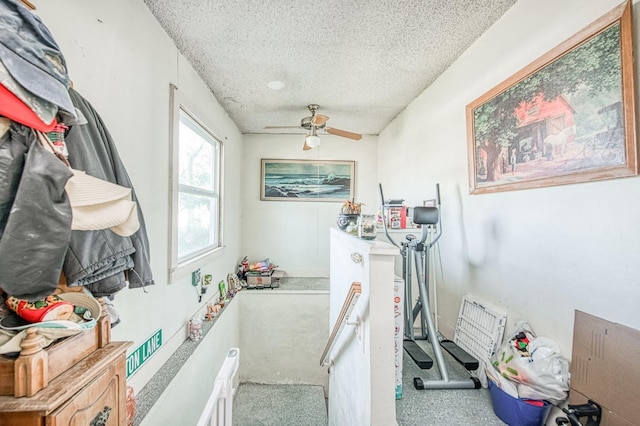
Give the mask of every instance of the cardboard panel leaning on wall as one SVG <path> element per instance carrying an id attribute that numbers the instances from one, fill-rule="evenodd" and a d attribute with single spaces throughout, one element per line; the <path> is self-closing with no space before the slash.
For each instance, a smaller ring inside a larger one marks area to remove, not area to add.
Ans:
<path id="1" fill-rule="evenodd" d="M 608 321 L 577 310 L 575 315 L 571 372 L 570 404 L 585 404 L 590 399 L 601 405 L 603 410 L 602 426 L 635 424 L 640 417 L 640 400 L 637 396 L 637 387 L 640 382 L 640 370 L 635 365 L 635 357 L 640 351 L 640 331 L 626 326 Z"/>

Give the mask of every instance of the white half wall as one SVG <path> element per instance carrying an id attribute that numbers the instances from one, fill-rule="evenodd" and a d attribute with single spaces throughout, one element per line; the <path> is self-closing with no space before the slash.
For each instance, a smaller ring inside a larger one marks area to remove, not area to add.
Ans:
<path id="1" fill-rule="evenodd" d="M 507 333 L 516 320 L 527 320 L 538 335 L 556 340 L 566 358 L 571 356 L 574 309 L 579 310 L 635 328 L 640 328 L 640 317 L 637 313 L 640 298 L 638 248 L 640 229 L 636 223 L 640 213 L 640 179 L 636 177 L 493 194 L 469 195 L 465 106 L 619 4 L 618 0 L 579 1 L 520 0 L 433 84 L 407 107 L 378 137 L 378 177 L 388 194 L 406 199 L 408 205 L 421 205 L 423 200 L 434 198 L 434 184 L 441 183 L 443 237 L 436 248 L 442 260 L 435 261 L 441 332 L 451 338 L 463 294 L 467 294 L 508 315 Z M 637 17 L 635 12 L 634 44 L 639 47 Z"/>
<path id="2" fill-rule="evenodd" d="M 394 259 L 398 250 L 387 242 L 362 240 L 335 229 L 331 230 L 330 325 L 332 331 L 337 322 L 352 284 L 360 283 L 361 292 L 347 320 L 353 324 L 345 324 L 340 333 L 336 335 L 332 350 L 327 354 L 329 369 L 328 417 L 330 426 L 355 425 L 386 426 L 396 425 L 396 401 L 394 327 Z"/>
<path id="3" fill-rule="evenodd" d="M 265 384 L 303 384 L 323 386 L 326 394 L 329 380 L 326 367 L 320 367 L 320 357 L 329 336 L 328 326 L 329 310 L 329 291 L 307 291 L 265 290 L 244 290 L 238 295 L 241 299 L 241 316 L 242 320 L 240 342 L 243 353 L 240 368 L 240 381 Z"/>
<path id="4" fill-rule="evenodd" d="M 230 349 L 239 347 L 240 341 L 241 293 L 237 298 L 234 298 L 218 317 L 210 330 L 204 336 L 186 362 L 179 370 L 173 379 L 166 387 L 146 416 L 140 421 L 140 426 L 173 425 L 196 425 L 214 386 L 215 379 Z M 240 363 L 243 363 L 244 351 L 240 349 Z"/>

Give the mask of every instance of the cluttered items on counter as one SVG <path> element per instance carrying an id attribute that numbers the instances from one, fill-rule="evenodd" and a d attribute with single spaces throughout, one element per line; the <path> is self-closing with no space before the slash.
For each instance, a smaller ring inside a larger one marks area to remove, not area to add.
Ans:
<path id="1" fill-rule="evenodd" d="M 251 290 L 255 289 L 278 288 L 280 285 L 280 281 L 284 276 L 284 272 L 277 270 L 278 266 L 270 262 L 269 258 L 267 258 L 262 261 L 250 263 L 245 256 L 238 266 L 237 276 L 241 283 L 242 287 Z"/>

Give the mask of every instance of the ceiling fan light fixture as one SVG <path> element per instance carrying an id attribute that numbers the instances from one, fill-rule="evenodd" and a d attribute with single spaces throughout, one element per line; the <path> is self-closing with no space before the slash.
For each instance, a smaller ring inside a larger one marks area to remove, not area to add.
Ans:
<path id="1" fill-rule="evenodd" d="M 311 113 L 311 116 L 305 117 L 302 118 L 299 126 L 266 126 L 265 129 L 294 128 L 299 127 L 308 131 L 307 135 L 305 137 L 305 143 L 303 146 L 303 150 L 309 150 L 319 146 L 320 144 L 320 138 L 317 134 L 318 129 L 324 133 L 354 140 L 360 140 L 363 135 L 356 133 L 325 126 L 330 117 L 316 113 L 319 107 L 317 104 L 311 104 L 307 106 Z"/>
<path id="2" fill-rule="evenodd" d="M 308 146 L 312 148 L 318 147 L 320 144 L 320 137 L 315 134 L 315 132 L 312 133 L 306 136 L 305 141 Z"/>

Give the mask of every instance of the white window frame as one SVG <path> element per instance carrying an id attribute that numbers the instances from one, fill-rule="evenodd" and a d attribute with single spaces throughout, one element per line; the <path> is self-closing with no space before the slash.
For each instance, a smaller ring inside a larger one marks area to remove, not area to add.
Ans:
<path id="1" fill-rule="evenodd" d="M 170 127 L 169 208 L 169 222 L 170 226 L 168 246 L 169 255 L 168 262 L 169 266 L 168 277 L 168 283 L 170 284 L 189 275 L 194 271 L 221 256 L 224 251 L 223 226 L 224 221 L 223 212 L 223 192 L 224 184 L 223 180 L 224 152 L 224 138 L 219 137 L 216 132 L 212 130 L 213 126 L 207 122 L 206 116 L 199 113 L 192 103 L 181 93 L 175 85 L 170 85 L 170 98 L 171 108 Z M 178 201 L 180 192 L 179 181 L 179 138 L 180 116 L 181 111 L 185 114 L 219 143 L 220 149 L 218 159 L 219 163 L 217 180 L 218 184 L 218 203 L 217 221 L 218 246 L 203 250 L 183 261 L 178 260 Z"/>

